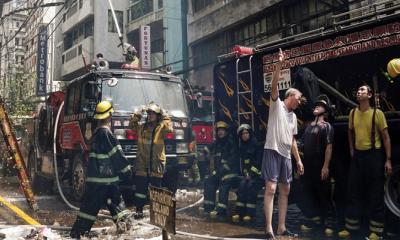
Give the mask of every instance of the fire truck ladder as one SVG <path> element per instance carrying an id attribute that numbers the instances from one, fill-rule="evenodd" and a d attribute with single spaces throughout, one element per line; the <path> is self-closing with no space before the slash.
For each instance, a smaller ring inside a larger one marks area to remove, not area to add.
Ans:
<path id="1" fill-rule="evenodd" d="M 24 160 L 18 145 L 17 140 L 13 131 L 12 126 L 8 117 L 2 98 L 0 96 L 0 127 L 10 154 L 15 164 L 18 171 L 18 176 L 20 183 L 22 189 L 29 205 L 35 211 L 39 210 L 37 203 L 34 197 L 31 185 L 29 180 L 27 171 Z"/>
<path id="2" fill-rule="evenodd" d="M 253 90 L 252 71 L 252 66 L 251 61 L 253 56 L 248 57 L 248 69 L 240 69 L 239 64 L 242 58 L 238 58 L 236 61 L 236 72 L 237 94 L 237 101 L 238 123 L 239 127 L 241 125 L 243 121 L 241 121 L 241 116 L 245 116 L 250 117 L 251 121 L 250 125 L 251 125 L 252 129 L 254 129 L 254 115 L 253 108 L 254 110 L 253 101 Z M 249 80 L 249 86 L 248 84 L 249 89 L 243 89 L 240 82 L 242 78 L 246 77 L 247 75 Z M 247 104 L 251 104 L 251 106 L 244 106 L 247 100 Z M 244 109 L 249 109 L 251 110 L 247 111 Z"/>

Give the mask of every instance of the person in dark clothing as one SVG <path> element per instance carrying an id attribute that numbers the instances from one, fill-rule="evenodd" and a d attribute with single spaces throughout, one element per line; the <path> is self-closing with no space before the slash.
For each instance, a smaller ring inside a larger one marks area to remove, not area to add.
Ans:
<path id="1" fill-rule="evenodd" d="M 90 232 L 92 226 L 96 220 L 97 215 L 102 206 L 105 204 L 109 210 L 115 223 L 117 223 L 117 229 L 122 226 L 121 222 L 129 222 L 130 211 L 125 210 L 125 205 L 118 187 L 119 175 L 130 174 L 130 166 L 122 151 L 121 146 L 110 130 L 110 118 L 113 111 L 112 103 L 106 101 L 102 101 L 96 107 L 95 119 L 100 120 L 91 140 L 91 145 L 87 170 L 87 177 L 84 195 L 77 218 L 71 230 L 70 236 L 79 239 L 83 235 Z"/>
<path id="2" fill-rule="evenodd" d="M 236 214 L 232 216 L 232 222 L 239 222 L 241 219 L 245 222 L 249 222 L 255 217 L 256 211 L 256 207 L 257 195 L 264 185 L 264 181 L 261 177 L 261 165 L 263 150 L 263 144 L 258 142 L 254 136 L 250 125 L 246 124 L 241 124 L 237 131 L 239 138 L 239 152 L 242 178 L 240 182 L 238 192 L 237 190 Z"/>
<path id="3" fill-rule="evenodd" d="M 327 236 L 332 236 L 335 222 L 336 222 L 336 213 L 332 199 L 332 186 L 333 180 L 329 173 L 330 162 L 332 157 L 332 147 L 334 136 L 334 131 L 327 118 L 331 109 L 329 100 L 326 95 L 321 95 L 315 103 L 313 113 L 315 117 L 314 121 L 306 127 L 303 135 L 304 141 L 304 168 L 307 170 L 301 178 L 304 189 L 302 210 L 305 216 L 311 220 L 309 224 L 304 224 L 300 227 L 302 231 L 310 231 L 313 225 L 318 225 L 322 224 L 324 231 Z"/>
<path id="4" fill-rule="evenodd" d="M 217 138 L 210 147 L 210 149 L 206 148 L 205 149 L 210 158 L 210 173 L 205 177 L 204 188 L 204 211 L 210 214 L 211 219 L 226 215 L 229 193 L 230 188 L 236 188 L 239 182 L 238 176 L 240 167 L 237 155 L 236 145 L 234 141 L 228 133 L 228 125 L 222 121 L 216 123 L 217 134 Z M 217 204 L 215 203 L 216 197 L 216 190 L 219 189 L 219 196 Z"/>

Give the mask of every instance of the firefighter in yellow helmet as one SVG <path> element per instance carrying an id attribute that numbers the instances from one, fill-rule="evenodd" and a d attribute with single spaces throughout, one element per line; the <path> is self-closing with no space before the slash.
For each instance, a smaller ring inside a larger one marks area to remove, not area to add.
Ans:
<path id="1" fill-rule="evenodd" d="M 205 148 L 206 154 L 209 158 L 210 162 L 209 174 L 205 177 L 204 188 L 204 209 L 205 213 L 209 213 L 211 218 L 223 217 L 227 214 L 227 209 L 229 190 L 237 187 L 239 183 L 239 179 L 238 177 L 240 169 L 239 161 L 237 153 L 237 148 L 234 140 L 230 137 L 228 129 L 228 124 L 223 121 L 218 121 L 216 124 L 216 128 L 217 136 L 215 141 L 211 144 L 210 149 Z M 216 203 L 216 190 L 219 189 L 219 197 Z"/>
<path id="2" fill-rule="evenodd" d="M 129 223 L 130 212 L 125 209 L 125 205 L 118 187 L 119 175 L 124 174 L 130 174 L 130 166 L 122 151 L 121 146 L 110 130 L 110 122 L 111 116 L 114 111 L 111 103 L 107 101 L 101 101 L 96 107 L 96 111 L 94 118 L 98 120 L 98 125 L 92 137 L 87 170 L 87 177 L 85 191 L 78 215 L 70 233 L 71 237 L 79 239 L 81 235 L 88 233 L 95 221 L 99 210 L 106 204 L 119 230 L 125 230 Z"/>
<path id="3" fill-rule="evenodd" d="M 130 128 L 136 132 L 138 137 L 138 149 L 135 167 L 135 177 L 136 189 L 134 197 L 135 201 L 136 209 L 135 219 L 139 219 L 143 218 L 143 207 L 147 201 L 148 197 L 148 185 L 150 184 L 156 187 L 161 187 L 163 177 L 165 170 L 166 159 L 164 138 L 166 134 L 173 131 L 172 125 L 170 117 L 164 114 L 160 106 L 154 103 L 150 103 L 146 108 L 141 108 L 133 114 L 130 123 Z M 144 112 L 147 112 L 147 117 L 145 121 L 141 123 L 142 116 Z"/>

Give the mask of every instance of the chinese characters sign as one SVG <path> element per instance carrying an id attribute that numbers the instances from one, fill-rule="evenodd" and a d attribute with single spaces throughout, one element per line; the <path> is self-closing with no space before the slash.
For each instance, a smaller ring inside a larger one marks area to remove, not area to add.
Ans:
<path id="1" fill-rule="evenodd" d="M 285 56 L 287 60 L 283 64 L 282 68 L 290 68 L 295 66 L 307 64 L 345 56 L 387 47 L 391 46 L 400 45 L 400 21 L 388 24 L 379 26 L 373 28 L 365 29 L 360 31 L 338 36 L 334 38 L 328 38 L 324 40 L 311 43 L 288 49 L 284 51 Z M 268 73 L 273 72 L 275 67 L 275 63 L 278 59 L 278 53 L 271 53 L 273 54 L 268 54 L 263 57 L 263 72 Z"/>
<path id="2" fill-rule="evenodd" d="M 140 56 L 141 68 L 144 69 L 150 69 L 151 67 L 151 45 L 150 30 L 150 26 L 141 26 L 140 29 L 140 48 L 141 46 L 140 52 Z"/>
<path id="3" fill-rule="evenodd" d="M 48 30 L 46 26 L 43 26 L 39 28 L 38 42 L 37 51 L 37 82 L 36 95 L 39 96 L 45 96 L 46 94 L 46 90 L 47 62 L 47 44 Z"/>

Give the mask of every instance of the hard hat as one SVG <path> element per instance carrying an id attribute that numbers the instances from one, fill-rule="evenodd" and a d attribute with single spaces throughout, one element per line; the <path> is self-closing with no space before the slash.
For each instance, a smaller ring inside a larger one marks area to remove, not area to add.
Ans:
<path id="1" fill-rule="evenodd" d="M 147 108 L 147 112 L 152 111 L 158 114 L 161 114 L 161 107 L 158 105 L 154 103 L 150 103 Z"/>
<path id="2" fill-rule="evenodd" d="M 94 118 L 99 120 L 109 118 L 107 117 L 111 117 L 111 115 L 114 111 L 111 102 L 104 100 L 97 104 L 95 113 Z"/>
<path id="3" fill-rule="evenodd" d="M 226 122 L 222 121 L 218 121 L 216 124 L 216 128 L 228 128 L 228 124 Z"/>
<path id="4" fill-rule="evenodd" d="M 389 63 L 387 65 L 387 71 L 390 77 L 394 78 L 398 76 L 400 73 L 400 58 L 396 58 L 389 61 Z"/>
<path id="5" fill-rule="evenodd" d="M 248 124 L 241 124 L 238 128 L 237 130 L 237 134 L 240 135 L 243 130 L 251 131 L 249 130 L 251 130 L 251 126 Z"/>

